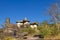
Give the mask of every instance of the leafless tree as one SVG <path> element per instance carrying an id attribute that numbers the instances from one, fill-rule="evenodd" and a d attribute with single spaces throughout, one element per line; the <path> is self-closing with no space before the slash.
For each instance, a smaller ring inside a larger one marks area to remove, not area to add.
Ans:
<path id="1" fill-rule="evenodd" d="M 60 9 L 58 5 L 59 4 L 53 4 L 51 8 L 48 10 L 49 14 L 52 18 L 55 23 L 59 21 L 60 21 L 60 10 L 58 9 Z"/>
<path id="2" fill-rule="evenodd" d="M 48 11 L 49 15 L 52 17 L 52 21 L 57 25 L 58 22 L 60 22 L 60 8 L 58 4 L 53 4 L 49 10 Z M 59 31 L 59 26 L 58 29 Z"/>

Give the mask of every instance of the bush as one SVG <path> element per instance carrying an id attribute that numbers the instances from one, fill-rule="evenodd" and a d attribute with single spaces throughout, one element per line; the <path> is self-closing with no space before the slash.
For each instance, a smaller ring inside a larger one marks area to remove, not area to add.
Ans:
<path id="1" fill-rule="evenodd" d="M 54 36 L 54 35 L 58 34 L 58 32 L 57 28 L 56 28 L 52 26 L 53 27 L 44 28 L 46 27 L 39 27 L 38 29 L 40 30 L 39 34 L 45 36 L 50 35 Z"/>
<path id="2" fill-rule="evenodd" d="M 51 35 L 57 35 L 58 33 L 58 29 L 54 27 L 52 27 L 50 28 L 51 32 Z"/>
<path id="3" fill-rule="evenodd" d="M 34 34 L 35 33 L 35 29 L 33 29 L 30 27 L 28 28 L 24 28 L 24 29 L 20 31 L 20 33 L 27 32 L 29 33 L 27 34 Z"/>
<path id="4" fill-rule="evenodd" d="M 17 40 L 13 37 L 6 37 L 4 38 L 2 39 L 4 40 Z"/>

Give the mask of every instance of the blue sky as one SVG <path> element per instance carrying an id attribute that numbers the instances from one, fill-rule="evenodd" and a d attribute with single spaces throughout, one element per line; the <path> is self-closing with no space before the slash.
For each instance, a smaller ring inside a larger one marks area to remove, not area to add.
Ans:
<path id="1" fill-rule="evenodd" d="M 11 21 L 11 23 L 15 23 L 17 20 L 21 20 L 25 18 L 26 17 L 32 22 L 38 21 L 39 22 L 43 22 L 45 20 L 49 20 L 50 19 L 49 16 L 45 15 L 46 12 L 47 14 L 47 7 L 48 9 L 51 5 L 51 4 L 55 3 L 59 3 L 60 1 L 58 0 L 0 0 L 0 24 L 3 24 L 4 23 L 6 18 L 9 17 Z"/>

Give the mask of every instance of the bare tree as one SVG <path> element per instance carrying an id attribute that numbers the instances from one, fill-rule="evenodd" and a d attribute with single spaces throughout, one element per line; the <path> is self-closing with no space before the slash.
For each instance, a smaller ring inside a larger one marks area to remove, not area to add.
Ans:
<path id="1" fill-rule="evenodd" d="M 60 8 L 58 4 L 53 4 L 49 10 L 48 9 L 49 14 L 52 18 L 52 20 L 56 25 L 56 26 L 58 29 L 59 32 L 59 26 L 57 26 L 57 23 L 60 22 Z"/>
<path id="2" fill-rule="evenodd" d="M 53 4 L 51 8 L 50 8 L 48 12 L 49 12 L 49 14 L 52 18 L 55 23 L 59 21 L 60 21 L 60 16 L 59 18 L 60 14 L 59 10 L 60 12 L 58 4 Z"/>

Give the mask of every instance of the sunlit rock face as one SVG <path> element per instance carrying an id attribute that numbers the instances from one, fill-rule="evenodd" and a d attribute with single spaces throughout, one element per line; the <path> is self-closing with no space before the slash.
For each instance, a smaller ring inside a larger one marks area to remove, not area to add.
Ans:
<path id="1" fill-rule="evenodd" d="M 30 25 L 30 23 L 29 22 L 25 22 L 24 25 L 24 27 L 29 27 Z"/>
<path id="2" fill-rule="evenodd" d="M 31 24 L 29 22 L 25 22 L 24 24 Z"/>
<path id="3" fill-rule="evenodd" d="M 10 30 L 5 30 L 4 33 L 12 33 L 14 31 Z"/>
<path id="4" fill-rule="evenodd" d="M 14 24 L 10 23 L 10 19 L 6 19 L 5 23 L 5 27 L 3 32 L 6 33 L 13 33 L 15 31 L 13 30 L 18 30 L 18 28 L 16 24 Z"/>
<path id="5" fill-rule="evenodd" d="M 16 23 L 18 28 L 22 28 L 21 27 L 23 24 L 23 20 L 18 21 Z"/>
<path id="6" fill-rule="evenodd" d="M 18 29 L 17 25 L 13 24 L 9 24 L 9 26 L 6 26 L 7 25 L 6 23 L 4 30 L 4 33 L 13 33 L 15 31 L 13 30 L 18 30 Z"/>
<path id="7" fill-rule="evenodd" d="M 23 24 L 24 23 L 17 23 L 17 27 L 20 28 Z"/>
<path id="8" fill-rule="evenodd" d="M 34 28 L 34 25 L 30 25 L 31 28 Z"/>
<path id="9" fill-rule="evenodd" d="M 33 28 L 37 29 L 37 25 L 30 25 L 31 28 Z"/>
<path id="10" fill-rule="evenodd" d="M 29 27 L 30 25 L 29 21 L 30 23 L 30 21 L 25 17 L 23 21 L 24 25 L 24 27 Z"/>
<path id="11" fill-rule="evenodd" d="M 38 25 L 38 24 L 34 22 L 35 23 L 31 23 L 30 26 L 31 28 L 36 29 L 37 29 Z"/>
<path id="12" fill-rule="evenodd" d="M 24 18 L 24 19 L 16 22 L 18 27 L 18 28 L 25 27 L 29 27 L 30 23 L 29 24 L 30 20 L 29 22 L 27 18 Z"/>

